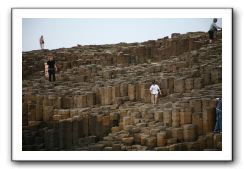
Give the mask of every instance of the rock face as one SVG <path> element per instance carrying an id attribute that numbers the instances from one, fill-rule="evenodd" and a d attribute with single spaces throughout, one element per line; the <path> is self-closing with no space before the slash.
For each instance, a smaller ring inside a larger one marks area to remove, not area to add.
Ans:
<path id="1" fill-rule="evenodd" d="M 172 38 L 165 37 L 161 39 L 129 44 L 123 43 L 111 45 L 98 45 L 80 46 L 51 50 L 24 52 L 22 58 L 23 70 L 22 97 L 23 145 L 22 149 L 35 151 L 54 150 L 129 151 L 142 151 L 146 150 L 165 151 L 171 151 L 222 150 L 222 135 L 210 133 L 214 129 L 216 97 L 222 96 L 222 44 L 221 31 L 217 35 L 217 41 L 213 44 L 208 44 L 208 34 L 203 32 L 182 34 L 172 34 Z M 54 55 L 58 68 L 56 76 L 56 82 L 49 82 L 44 75 L 44 64 L 49 53 Z M 162 91 L 162 95 L 159 96 L 158 104 L 154 107 L 150 102 L 150 95 L 149 88 L 151 83 L 155 78 Z"/>

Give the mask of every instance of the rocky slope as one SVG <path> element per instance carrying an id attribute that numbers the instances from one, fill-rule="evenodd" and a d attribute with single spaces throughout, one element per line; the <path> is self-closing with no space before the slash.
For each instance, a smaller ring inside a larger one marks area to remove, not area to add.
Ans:
<path id="1" fill-rule="evenodd" d="M 215 98 L 222 95 L 222 42 L 221 31 L 217 35 L 217 41 L 213 44 L 208 44 L 208 33 L 200 32 L 182 34 L 173 33 L 170 38 L 166 37 L 156 40 L 152 40 L 141 43 L 122 43 L 111 45 L 96 45 L 80 46 L 50 50 L 37 50 L 23 53 L 22 85 L 23 89 L 22 103 L 23 124 L 22 128 L 23 134 L 23 150 L 103 150 L 107 151 L 114 150 L 147 150 L 164 151 L 168 150 L 177 151 L 187 150 L 191 151 L 206 150 L 222 150 L 222 134 L 213 134 L 215 119 Z M 47 60 L 47 54 L 54 54 L 58 67 L 56 82 L 49 82 L 44 76 L 44 64 Z M 158 104 L 154 107 L 150 102 L 150 94 L 149 89 L 151 82 L 156 79 L 162 91 Z"/>

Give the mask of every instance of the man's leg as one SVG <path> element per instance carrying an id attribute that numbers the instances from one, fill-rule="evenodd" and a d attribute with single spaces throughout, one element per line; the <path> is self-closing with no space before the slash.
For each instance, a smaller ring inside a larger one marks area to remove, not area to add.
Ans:
<path id="1" fill-rule="evenodd" d="M 53 81 L 57 80 L 56 79 L 55 74 L 55 69 L 53 72 Z"/>
<path id="2" fill-rule="evenodd" d="M 216 132 L 220 130 L 220 117 L 219 112 L 220 111 L 216 110 L 216 122 L 214 130 Z"/>
<path id="3" fill-rule="evenodd" d="M 219 111 L 219 129 L 221 133 L 222 131 L 222 111 Z"/>
<path id="4" fill-rule="evenodd" d="M 154 106 L 154 96 L 155 95 L 151 94 L 151 101 Z"/>
<path id="5" fill-rule="evenodd" d="M 212 31 L 207 32 L 209 33 L 209 43 L 212 43 L 213 41 L 214 32 Z"/>
<path id="6" fill-rule="evenodd" d="M 51 81 L 53 81 L 53 71 L 51 74 Z"/>
<path id="7" fill-rule="evenodd" d="M 51 74 L 52 74 L 50 69 L 49 71 L 48 69 L 49 80 L 51 83 Z"/>
<path id="8" fill-rule="evenodd" d="M 158 95 L 154 95 L 155 97 L 155 104 L 157 104 L 157 99 Z"/>

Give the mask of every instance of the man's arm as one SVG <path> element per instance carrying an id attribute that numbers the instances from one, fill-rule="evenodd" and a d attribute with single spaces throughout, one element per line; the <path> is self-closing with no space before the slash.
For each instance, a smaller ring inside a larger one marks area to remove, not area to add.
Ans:
<path id="1" fill-rule="evenodd" d="M 214 27 L 218 30 L 219 28 L 221 30 L 223 28 L 219 27 L 216 23 L 214 23 Z"/>
<path id="2" fill-rule="evenodd" d="M 158 85 L 158 90 L 160 94 L 162 94 L 160 89 Z"/>
<path id="3" fill-rule="evenodd" d="M 54 67 L 55 65 L 55 71 L 57 71 L 57 67 L 55 62 Z"/>

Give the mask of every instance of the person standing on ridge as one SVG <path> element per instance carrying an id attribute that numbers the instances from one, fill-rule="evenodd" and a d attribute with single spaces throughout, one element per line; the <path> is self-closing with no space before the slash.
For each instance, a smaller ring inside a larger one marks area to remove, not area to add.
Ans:
<path id="1" fill-rule="evenodd" d="M 222 98 L 217 98 L 216 101 L 217 99 L 216 112 L 216 121 L 214 131 L 214 133 L 222 133 Z"/>
<path id="2" fill-rule="evenodd" d="M 57 69 L 56 65 L 55 60 L 54 60 L 52 55 L 49 55 L 47 64 L 48 66 L 48 70 L 49 80 L 51 83 L 52 79 L 52 75 L 53 77 L 53 81 L 55 81 L 56 80 L 55 75 L 55 71 L 57 71 Z"/>
<path id="3" fill-rule="evenodd" d="M 217 24 L 217 18 L 215 18 L 214 17 L 213 22 L 210 26 L 210 28 L 208 32 L 209 36 L 209 43 L 212 43 L 213 42 L 215 38 L 214 38 L 216 33 L 218 30 L 219 28 L 221 31 L 222 28 L 218 26 L 217 26 L 216 22 Z"/>
<path id="4" fill-rule="evenodd" d="M 44 48 L 44 39 L 42 34 L 39 40 L 40 46 L 43 51 Z"/>
<path id="5" fill-rule="evenodd" d="M 155 79 L 152 83 L 152 86 L 151 84 L 149 91 L 150 89 L 151 95 L 151 100 L 153 105 L 157 104 L 158 93 L 162 94 L 161 93 L 161 91 L 158 85 L 157 86 Z"/>

